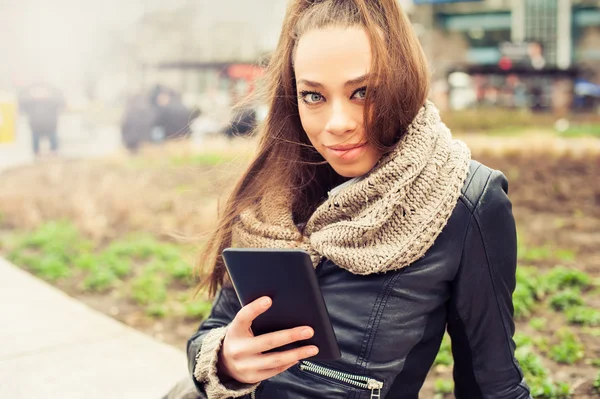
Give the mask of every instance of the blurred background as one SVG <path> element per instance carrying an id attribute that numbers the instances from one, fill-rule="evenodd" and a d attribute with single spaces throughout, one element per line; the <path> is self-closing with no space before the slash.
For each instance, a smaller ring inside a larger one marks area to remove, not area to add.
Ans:
<path id="1" fill-rule="evenodd" d="M 253 91 L 276 45 L 287 2 L 280 0 L 131 0 L 127 2 L 76 0 L 0 0 L 0 225 L 0 255 L 101 312 L 181 349 L 211 307 L 202 295 L 194 298 L 193 259 L 215 223 L 217 207 L 251 156 L 256 141 L 249 131 L 266 116 L 265 104 L 250 104 L 237 110 L 231 107 Z M 600 398 L 600 134 L 600 0 L 399 0 L 420 39 L 432 69 L 431 96 L 454 135 L 468 143 L 476 159 L 507 174 L 519 232 L 519 273 L 514 299 L 517 330 L 518 355 L 535 398 Z M 451 355 L 446 337 L 421 397 L 452 398 Z"/>
<path id="2" fill-rule="evenodd" d="M 17 5 L 7 1 L 0 2 L 0 20 L 6 33 L 0 39 L 3 61 L 0 67 L 0 86 L 3 126 L 0 131 L 0 143 L 9 144 L 27 136 L 25 119 L 17 116 L 29 115 L 26 99 L 34 85 L 51 85 L 64 103 L 58 110 L 60 122 L 57 135 L 64 138 L 63 152 L 70 153 L 69 141 L 89 142 L 101 135 L 105 142 L 94 151 L 106 151 L 120 141 L 133 150 L 140 142 L 159 141 L 181 135 L 223 132 L 232 119 L 231 106 L 251 91 L 274 49 L 285 9 L 285 1 L 265 0 L 250 2 L 227 0 L 217 6 L 201 0 L 136 0 L 123 5 L 109 0 L 80 7 L 81 2 L 62 0 L 50 3 L 28 0 Z M 558 130 L 578 131 L 598 115 L 600 104 L 600 13 L 597 0 L 490 0 L 466 1 L 402 0 L 402 5 L 410 17 L 432 66 L 433 76 L 431 97 L 442 111 L 464 111 L 487 108 L 495 114 L 512 114 L 504 111 L 527 110 L 532 112 L 521 116 L 522 123 L 551 127 L 559 119 Z M 454 128 L 479 131 L 489 127 L 489 122 L 473 121 L 469 112 L 451 113 L 457 120 Z M 242 116 L 250 123 L 252 118 L 260 120 L 266 111 L 257 105 Z M 137 121 L 154 119 L 139 127 Z M 516 123 L 511 116 L 502 122 Z"/>

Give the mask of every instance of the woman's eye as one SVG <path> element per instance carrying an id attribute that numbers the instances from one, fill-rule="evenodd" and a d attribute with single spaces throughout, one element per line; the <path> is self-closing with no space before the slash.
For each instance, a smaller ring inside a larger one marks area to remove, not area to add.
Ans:
<path id="1" fill-rule="evenodd" d="M 310 96 L 308 97 L 310 102 L 317 102 L 321 100 L 321 95 L 314 93 L 308 95 Z"/>
<path id="2" fill-rule="evenodd" d="M 301 94 L 301 98 L 305 104 L 314 104 L 319 102 L 323 100 L 323 98 L 321 94 L 314 92 L 302 92 Z"/>
<path id="3" fill-rule="evenodd" d="M 363 100 L 366 98 L 366 94 L 367 88 L 365 87 L 363 88 L 361 88 L 355 91 L 354 96 L 355 97 L 361 100 Z"/>

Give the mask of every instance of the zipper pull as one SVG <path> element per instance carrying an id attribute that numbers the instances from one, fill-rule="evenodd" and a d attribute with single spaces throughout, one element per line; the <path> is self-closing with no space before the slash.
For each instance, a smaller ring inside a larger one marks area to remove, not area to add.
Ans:
<path id="1" fill-rule="evenodd" d="M 371 390 L 371 394 L 370 399 L 380 399 L 381 397 L 381 390 L 383 387 L 383 383 L 380 382 L 373 379 L 368 379 L 367 384 L 367 388 Z"/>

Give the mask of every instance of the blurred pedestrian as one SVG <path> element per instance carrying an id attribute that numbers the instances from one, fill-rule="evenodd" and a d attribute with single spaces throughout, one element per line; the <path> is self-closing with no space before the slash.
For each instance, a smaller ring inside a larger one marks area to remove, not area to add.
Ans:
<path id="1" fill-rule="evenodd" d="M 540 70 L 545 68 L 547 63 L 544 54 L 544 48 L 542 43 L 534 41 L 529 43 L 527 47 L 528 53 L 528 61 L 527 66 L 535 70 Z"/>
<path id="2" fill-rule="evenodd" d="M 519 76 L 514 74 L 508 76 L 507 82 L 512 90 L 513 94 L 513 104 L 515 108 L 521 109 L 527 107 L 527 90 L 526 86 Z"/>
<path id="3" fill-rule="evenodd" d="M 224 134 L 229 138 L 240 137 L 247 136 L 251 134 L 256 126 L 257 121 L 257 117 L 255 108 L 251 106 L 245 106 L 234 109 L 232 118 L 224 130 Z"/>
<path id="4" fill-rule="evenodd" d="M 179 94 L 172 90 L 168 89 L 164 89 L 156 95 L 156 103 L 157 117 L 156 124 L 164 131 L 164 140 L 171 140 L 176 138 L 187 137 L 190 135 L 191 131 L 190 125 L 192 121 L 193 111 L 187 107 L 183 103 Z"/>
<path id="5" fill-rule="evenodd" d="M 137 152 L 141 144 L 146 141 L 151 141 L 152 137 L 152 132 L 157 119 L 157 114 L 148 97 L 142 94 L 139 94 L 132 97 L 127 106 L 121 124 L 121 133 L 123 143 L 127 149 L 133 153 Z"/>
<path id="6" fill-rule="evenodd" d="M 42 138 L 47 138 L 50 143 L 50 149 L 52 154 L 57 154 L 59 147 L 59 142 L 57 130 L 59 116 L 65 107 L 65 100 L 61 91 L 48 83 L 39 82 L 29 86 L 21 96 L 20 101 L 20 109 L 27 115 L 32 137 L 32 145 L 34 154 L 38 157 L 40 150 L 40 143 Z"/>

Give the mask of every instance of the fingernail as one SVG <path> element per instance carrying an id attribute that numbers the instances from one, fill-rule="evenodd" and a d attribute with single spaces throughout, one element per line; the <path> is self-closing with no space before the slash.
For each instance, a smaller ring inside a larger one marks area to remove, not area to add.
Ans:
<path id="1" fill-rule="evenodd" d="M 261 301 L 261 305 L 265 308 L 266 308 L 270 305 L 271 301 L 270 298 L 266 298 Z"/>
<path id="2" fill-rule="evenodd" d="M 318 348 L 314 347 L 313 347 L 306 350 L 307 355 L 312 356 L 316 355 L 318 352 Z"/>
<path id="3" fill-rule="evenodd" d="M 313 334 L 312 330 L 307 328 L 308 329 L 304 329 L 301 334 L 303 338 L 310 338 Z"/>

